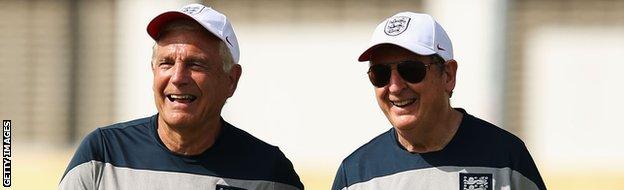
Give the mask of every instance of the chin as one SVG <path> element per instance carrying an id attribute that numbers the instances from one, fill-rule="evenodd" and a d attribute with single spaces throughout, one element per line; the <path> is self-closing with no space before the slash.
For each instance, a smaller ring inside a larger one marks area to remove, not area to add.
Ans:
<path id="1" fill-rule="evenodd" d="M 194 117 L 190 114 L 184 113 L 171 113 L 167 114 L 163 114 L 163 119 L 166 124 L 172 127 L 176 127 L 189 126 L 192 122 L 192 118 Z"/>
<path id="2" fill-rule="evenodd" d="M 392 116 L 391 124 L 397 129 L 404 130 L 408 130 L 414 127 L 414 126 L 417 122 L 416 116 L 412 115 L 394 115 L 396 116 Z"/>

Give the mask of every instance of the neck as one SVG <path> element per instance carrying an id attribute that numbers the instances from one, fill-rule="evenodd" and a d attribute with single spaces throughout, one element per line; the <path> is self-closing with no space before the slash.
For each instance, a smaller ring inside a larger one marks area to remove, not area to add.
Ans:
<path id="1" fill-rule="evenodd" d="M 183 155 L 198 155 L 200 154 L 212 146 L 221 130 L 222 125 L 219 117 L 210 119 L 201 125 L 197 126 L 170 126 L 165 123 L 163 119 L 159 116 L 158 121 L 158 127 L 157 131 L 159 137 L 165 146 L 172 152 Z"/>
<path id="2" fill-rule="evenodd" d="M 400 144 L 408 151 L 414 153 L 422 153 L 438 151 L 443 149 L 451 141 L 458 129 L 463 116 L 462 113 L 452 108 L 450 108 L 443 111 L 443 113 L 437 115 L 430 121 L 421 123 L 417 126 L 406 130 L 396 129 L 397 133 L 397 138 Z"/>

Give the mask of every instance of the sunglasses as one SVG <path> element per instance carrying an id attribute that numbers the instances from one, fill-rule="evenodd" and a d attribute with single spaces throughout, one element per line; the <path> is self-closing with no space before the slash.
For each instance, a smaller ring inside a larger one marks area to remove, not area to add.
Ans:
<path id="1" fill-rule="evenodd" d="M 397 70 L 402 79 L 410 83 L 419 83 L 425 78 L 427 70 L 431 64 L 439 64 L 437 63 L 426 64 L 422 62 L 418 61 L 402 61 L 397 64 Z M 392 64 L 375 64 L 370 66 L 368 71 L 368 75 L 371 82 L 374 86 L 380 88 L 385 86 L 389 83 L 391 75 L 392 68 L 391 67 Z"/>

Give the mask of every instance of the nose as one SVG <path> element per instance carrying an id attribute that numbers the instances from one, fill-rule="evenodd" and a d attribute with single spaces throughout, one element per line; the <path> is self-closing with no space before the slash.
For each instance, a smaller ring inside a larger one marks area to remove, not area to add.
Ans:
<path id="1" fill-rule="evenodd" d="M 388 89 L 391 94 L 399 94 L 406 86 L 405 82 L 400 76 L 397 70 L 396 69 L 392 69 L 391 72 L 390 81 L 389 79 Z"/>
<path id="2" fill-rule="evenodd" d="M 170 77 L 170 82 L 175 85 L 183 85 L 188 84 L 191 79 L 190 72 L 190 70 L 182 63 L 176 63 L 172 71 L 173 72 L 171 78 Z"/>

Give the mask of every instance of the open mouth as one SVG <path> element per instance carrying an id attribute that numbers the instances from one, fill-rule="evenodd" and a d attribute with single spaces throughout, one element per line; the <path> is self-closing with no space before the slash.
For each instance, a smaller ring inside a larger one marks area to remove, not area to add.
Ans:
<path id="1" fill-rule="evenodd" d="M 169 94 L 171 95 L 166 95 L 167 99 L 172 102 L 187 103 L 193 102 L 197 97 L 193 95 L 187 94 Z"/>
<path id="2" fill-rule="evenodd" d="M 414 98 L 411 99 L 395 101 L 390 101 L 392 105 L 399 107 L 405 107 L 410 105 L 414 103 L 415 101 L 416 103 L 416 99 Z"/>

